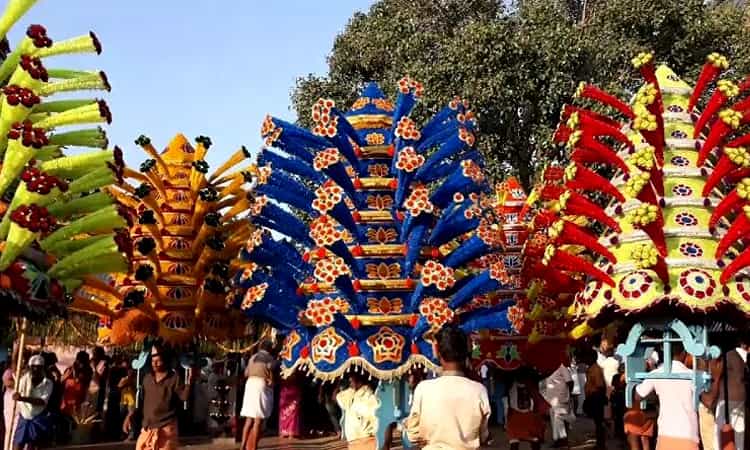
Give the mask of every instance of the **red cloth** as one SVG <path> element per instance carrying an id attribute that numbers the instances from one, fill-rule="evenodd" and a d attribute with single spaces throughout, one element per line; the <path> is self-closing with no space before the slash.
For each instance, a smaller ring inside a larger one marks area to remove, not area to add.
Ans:
<path id="1" fill-rule="evenodd" d="M 508 440 L 528 441 L 542 441 L 545 433 L 545 425 L 543 417 L 536 412 L 520 412 L 509 408 L 506 429 Z"/>
<path id="2" fill-rule="evenodd" d="M 300 421 L 302 397 L 302 391 L 300 381 L 296 376 L 291 378 L 283 380 L 281 383 L 279 403 L 279 434 L 282 436 L 296 437 L 301 435 L 301 425 Z"/>
<path id="3" fill-rule="evenodd" d="M 638 436 L 654 437 L 655 423 L 654 418 L 648 418 L 644 412 L 637 408 L 631 408 L 624 414 L 624 430 L 626 434 L 632 434 Z"/>
<path id="4" fill-rule="evenodd" d="M 60 408 L 62 413 L 72 416 L 83 403 L 85 401 L 87 393 L 87 389 L 82 381 L 73 377 L 70 377 L 65 380 L 63 387 L 63 393 Z"/>

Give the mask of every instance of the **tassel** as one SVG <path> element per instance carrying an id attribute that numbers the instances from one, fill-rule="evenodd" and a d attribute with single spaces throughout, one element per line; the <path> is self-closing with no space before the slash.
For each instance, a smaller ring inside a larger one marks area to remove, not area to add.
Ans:
<path id="1" fill-rule="evenodd" d="M 738 129 L 744 120 L 742 113 L 732 109 L 724 109 L 719 114 L 719 120 L 715 121 L 711 127 L 708 136 L 700 150 L 697 161 L 697 166 L 702 166 L 708 156 L 715 147 L 719 145 L 724 138 L 733 130 Z"/>
<path id="2" fill-rule="evenodd" d="M 692 112 L 694 108 L 707 86 L 719 75 L 721 71 L 727 69 L 729 64 L 727 58 L 717 53 L 711 53 L 708 56 L 697 81 L 692 94 L 689 100 L 688 111 Z"/>
<path id="3" fill-rule="evenodd" d="M 565 175 L 566 180 L 565 185 L 570 189 L 586 191 L 601 192 L 605 193 L 613 197 L 622 203 L 625 199 L 618 189 L 612 185 L 609 181 L 600 175 L 580 164 L 573 162 L 566 168 Z"/>
<path id="4" fill-rule="evenodd" d="M 717 88 L 712 95 L 695 124 L 692 138 L 697 139 L 708 122 L 714 115 L 721 108 L 727 103 L 729 99 L 733 98 L 739 94 L 739 87 L 731 81 L 725 80 L 720 80 L 718 83 Z M 733 107 L 739 110 L 743 110 L 736 105 Z"/>
<path id="5" fill-rule="evenodd" d="M 734 147 L 724 146 L 724 151 L 706 182 L 702 192 L 703 197 L 708 197 L 715 186 L 730 172 L 738 168 L 750 168 L 750 154 L 745 147 Z"/>
<path id="6" fill-rule="evenodd" d="M 743 251 L 724 269 L 720 277 L 720 281 L 723 285 L 729 282 L 729 281 L 736 273 L 750 265 L 750 248 Z"/>
<path id="7" fill-rule="evenodd" d="M 726 177 L 727 182 L 730 186 L 735 184 L 743 178 L 750 177 L 750 168 L 741 168 L 731 171 Z"/>
<path id="8" fill-rule="evenodd" d="M 634 116 L 633 112 L 627 104 L 616 97 L 592 85 L 582 82 L 581 81 L 575 93 L 575 97 L 585 98 L 593 100 L 616 109 L 626 117 L 632 120 Z"/>
<path id="9" fill-rule="evenodd" d="M 564 104 L 561 114 L 561 121 L 567 122 L 571 115 L 577 112 L 581 116 L 587 116 L 597 121 L 602 122 L 620 131 L 623 125 L 618 121 L 608 116 L 580 107 L 568 104 Z"/>
<path id="10" fill-rule="evenodd" d="M 657 162 L 663 166 L 664 132 L 663 107 L 661 93 L 656 82 L 643 85 L 637 92 L 633 109 L 636 116 L 633 122 L 633 128 L 641 132 L 646 141 L 654 147 L 654 152 Z"/>
<path id="11" fill-rule="evenodd" d="M 643 203 L 654 205 L 658 205 L 658 201 L 653 187 L 651 183 L 647 181 L 638 194 L 636 198 Z M 650 180 L 650 173 L 649 178 Z"/>
<path id="12" fill-rule="evenodd" d="M 750 178 L 743 178 L 738 184 L 727 196 L 725 196 L 713 211 L 709 223 L 709 227 L 714 228 L 720 219 L 735 211 L 740 207 L 745 205 L 750 195 Z"/>
<path id="13" fill-rule="evenodd" d="M 736 147 L 745 146 L 749 144 L 750 144 L 750 133 L 743 135 L 735 139 L 734 139 L 726 144 L 725 147 Z"/>
<path id="14" fill-rule="evenodd" d="M 585 134 L 588 134 L 597 138 L 603 136 L 611 137 L 622 144 L 628 147 L 629 149 L 634 150 L 634 145 L 626 135 L 620 131 L 620 129 L 605 122 L 597 119 L 593 116 L 579 111 L 572 113 L 566 124 L 572 129 L 579 129 L 583 130 Z"/>
<path id="15" fill-rule="evenodd" d="M 614 230 L 618 232 L 621 231 L 618 223 L 607 215 L 600 207 L 581 195 L 571 191 L 566 191 L 562 192 L 562 188 L 556 187 L 560 192 L 557 198 L 557 204 L 555 208 L 558 212 L 564 212 L 568 214 L 583 216 L 596 220 Z M 547 199 L 551 200 L 554 198 L 546 197 Z M 549 185 L 543 189 L 549 188 Z"/>
<path id="16" fill-rule="evenodd" d="M 666 243 L 663 231 L 663 218 L 660 210 L 658 206 L 651 204 L 642 204 L 635 209 L 627 213 L 626 218 L 633 226 L 642 230 L 651 238 L 660 254 L 664 256 L 667 252 Z"/>
<path id="17" fill-rule="evenodd" d="M 742 100 L 732 105 L 730 108 L 739 111 L 744 112 L 748 109 L 750 109 L 750 97 L 747 97 Z"/>
<path id="18" fill-rule="evenodd" d="M 572 129 L 563 123 L 559 123 L 553 135 L 553 142 L 560 145 L 563 145 L 567 143 L 573 131 Z"/>
<path id="19" fill-rule="evenodd" d="M 144 135 L 140 135 L 135 141 L 135 144 L 140 146 L 152 158 L 156 161 L 163 175 L 164 175 L 168 178 L 172 178 L 172 174 L 168 166 L 154 146 L 152 144 L 150 138 Z"/>
<path id="20" fill-rule="evenodd" d="M 618 168 L 625 173 L 629 173 L 629 168 L 613 150 L 606 145 L 592 137 L 586 135 L 580 130 L 571 134 L 567 144 L 567 148 L 572 151 L 570 156 L 572 160 L 583 163 L 587 162 L 592 163 L 602 163 L 611 165 Z M 579 151 L 581 151 L 579 155 L 574 154 Z"/>
<path id="21" fill-rule="evenodd" d="M 722 238 L 717 246 L 716 254 L 716 258 L 720 258 L 723 257 L 728 248 L 746 237 L 750 234 L 750 216 L 750 206 L 746 205 L 742 207 L 742 211 L 735 219 L 726 233 Z"/>
<path id="22" fill-rule="evenodd" d="M 584 259 L 555 248 L 553 245 L 548 245 L 546 249 L 542 262 L 543 265 L 551 267 L 555 269 L 568 271 L 585 274 L 597 280 L 610 286 L 614 286 L 614 282 L 611 277 L 597 268 L 590 262 Z"/>
<path id="23" fill-rule="evenodd" d="M 597 238 L 586 231 L 582 228 L 570 222 L 561 219 L 553 223 L 548 230 L 549 236 L 554 239 L 556 243 L 561 244 L 581 245 L 600 254 L 613 263 L 617 262 L 616 258 L 608 249 L 598 242 Z"/>

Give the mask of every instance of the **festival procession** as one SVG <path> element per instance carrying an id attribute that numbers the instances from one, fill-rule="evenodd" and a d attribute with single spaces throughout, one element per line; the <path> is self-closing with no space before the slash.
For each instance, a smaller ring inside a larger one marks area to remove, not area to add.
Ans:
<path id="1" fill-rule="evenodd" d="M 332 0 L 325 2 L 120 2 L 5 0 L 0 21 L 0 351 L 3 449 L 270 449 L 429 450 L 518 449 L 750 450 L 746 421 L 750 390 L 750 12 L 744 0 Z"/>

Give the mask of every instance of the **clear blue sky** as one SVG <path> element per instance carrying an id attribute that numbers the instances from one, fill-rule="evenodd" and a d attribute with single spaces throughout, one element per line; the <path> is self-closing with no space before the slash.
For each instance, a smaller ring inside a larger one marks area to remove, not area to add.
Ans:
<path id="1" fill-rule="evenodd" d="M 103 45 L 103 54 L 58 58 L 47 62 L 46 66 L 76 69 L 103 69 L 109 77 L 113 92 L 98 95 L 106 98 L 113 113 L 113 123 L 107 128 L 111 144 L 117 144 L 124 150 L 129 164 L 139 163 L 144 157 L 133 141 L 142 133 L 148 135 L 160 150 L 176 132 L 183 132 L 190 140 L 201 134 L 211 137 L 214 144 L 207 159 L 213 168 L 242 144 L 255 151 L 260 146 L 259 127 L 266 112 L 287 120 L 295 119 L 290 107 L 289 95 L 296 77 L 310 73 L 325 73 L 326 59 L 336 35 L 343 30 L 354 11 L 367 11 L 373 0 L 280 1 L 208 0 L 41 0 L 9 34 L 12 47 L 30 23 L 45 24 L 51 38 L 60 40 L 94 30 Z"/>

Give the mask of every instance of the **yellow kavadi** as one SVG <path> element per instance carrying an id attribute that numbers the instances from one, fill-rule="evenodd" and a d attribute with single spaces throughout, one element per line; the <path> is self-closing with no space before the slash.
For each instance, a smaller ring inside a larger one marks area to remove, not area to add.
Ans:
<path id="1" fill-rule="evenodd" d="M 208 165 L 204 158 L 211 144 L 208 137 L 198 137 L 194 147 L 179 133 L 162 153 L 157 152 L 147 137 L 142 136 L 135 141 L 150 157 L 140 165 L 139 170 L 125 169 L 126 183 L 110 191 L 120 202 L 136 211 L 137 215 L 130 233 L 134 243 L 132 273 L 116 275 L 107 280 L 92 279 L 84 286 L 74 304 L 75 309 L 98 313 L 104 309 L 113 320 L 101 320 L 100 339 L 122 345 L 150 336 L 156 336 L 177 344 L 189 342 L 198 335 L 221 340 L 243 333 L 244 323 L 240 313 L 226 309 L 225 300 L 230 269 L 241 245 L 249 238 L 252 228 L 242 217 L 250 205 L 248 181 L 256 170 L 254 165 L 232 172 L 232 168 L 248 157 L 250 153 L 243 147 L 208 178 Z"/>

